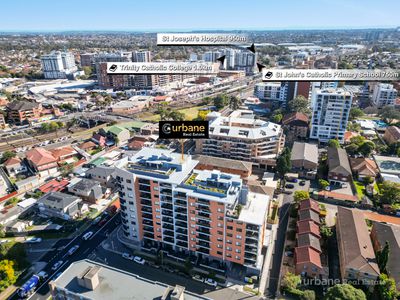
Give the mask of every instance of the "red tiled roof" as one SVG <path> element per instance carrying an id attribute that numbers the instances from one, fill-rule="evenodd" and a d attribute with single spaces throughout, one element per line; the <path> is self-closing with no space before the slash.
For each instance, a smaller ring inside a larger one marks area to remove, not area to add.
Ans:
<path id="1" fill-rule="evenodd" d="M 4 161 L 4 166 L 9 166 L 19 164 L 21 163 L 21 159 L 18 157 L 11 157 L 13 158 L 9 158 L 5 163 Z"/>
<path id="2" fill-rule="evenodd" d="M 299 211 L 302 210 L 307 209 L 311 209 L 318 213 L 320 213 L 320 210 L 318 202 L 315 202 L 317 201 L 311 199 L 307 199 L 300 202 Z"/>
<path id="3" fill-rule="evenodd" d="M 379 172 L 379 170 L 374 160 L 367 158 L 350 158 L 350 162 L 352 170 L 352 171 L 357 173 L 360 175 L 376 176 Z"/>
<path id="4" fill-rule="evenodd" d="M 97 146 L 94 142 L 90 141 L 89 141 L 87 142 L 86 142 L 80 145 L 79 148 L 84 150 L 93 148 Z"/>
<path id="5" fill-rule="evenodd" d="M 50 150 L 50 151 L 54 157 L 58 160 L 64 156 L 67 156 L 77 154 L 77 152 L 70 146 L 64 146 L 66 147 L 62 147 Z"/>
<path id="6" fill-rule="evenodd" d="M 351 138 L 358 136 L 359 136 L 359 133 L 355 132 L 347 131 L 344 133 L 344 142 L 350 142 Z"/>
<path id="7" fill-rule="evenodd" d="M 39 166 L 56 162 L 57 160 L 52 154 L 52 153 L 43 148 L 35 148 L 26 152 L 26 156 L 29 161 L 38 166 Z"/>
<path id="8" fill-rule="evenodd" d="M 319 267 L 322 268 L 321 260 L 320 255 L 318 252 L 309 246 L 304 246 L 302 247 L 296 247 L 295 250 L 296 264 L 310 262 Z"/>
<path id="9" fill-rule="evenodd" d="M 39 187 L 39 190 L 43 192 L 44 193 L 55 192 L 62 191 L 69 183 L 69 181 L 65 179 L 63 179 L 60 181 L 54 179 L 46 183 Z"/>
<path id="10" fill-rule="evenodd" d="M 297 229 L 298 229 L 297 233 L 300 234 L 311 233 L 320 238 L 320 232 L 319 227 L 316 223 L 312 221 L 305 220 L 303 221 L 298 221 L 297 224 Z"/>
<path id="11" fill-rule="evenodd" d="M 296 112 L 289 114 L 284 116 L 284 117 L 282 120 L 282 124 L 286 124 L 297 120 L 308 123 L 309 121 L 309 119 L 307 115 L 303 113 L 297 112 Z"/>
<path id="12" fill-rule="evenodd" d="M 395 139 L 400 140 L 400 128 L 399 128 L 395 126 L 391 126 L 387 127 L 386 131 Z"/>
<path id="13" fill-rule="evenodd" d="M 357 196 L 344 194 L 340 193 L 333 192 L 329 191 L 320 191 L 318 194 L 319 196 L 327 198 L 331 198 L 333 199 L 347 201 L 358 202 L 359 200 Z"/>

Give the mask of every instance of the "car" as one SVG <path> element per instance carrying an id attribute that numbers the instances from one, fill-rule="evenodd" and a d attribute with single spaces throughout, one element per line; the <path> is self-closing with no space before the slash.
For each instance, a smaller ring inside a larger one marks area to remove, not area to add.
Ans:
<path id="1" fill-rule="evenodd" d="M 210 278 L 208 278 L 203 282 L 206 284 L 212 286 L 217 287 L 217 282 L 214 280 Z"/>
<path id="2" fill-rule="evenodd" d="M 285 256 L 289 257 L 293 257 L 294 255 L 293 251 L 286 251 L 285 254 Z"/>
<path id="3" fill-rule="evenodd" d="M 44 279 L 48 278 L 48 275 L 45 271 L 41 271 L 38 273 L 37 274 L 41 280 L 46 280 Z"/>
<path id="4" fill-rule="evenodd" d="M 40 238 L 33 237 L 31 238 L 26 239 L 26 243 L 38 243 L 42 242 L 42 238 L 38 237 Z"/>
<path id="5" fill-rule="evenodd" d="M 58 269 L 59 267 L 60 269 L 60 266 L 64 263 L 62 262 L 64 261 L 60 260 L 58 261 L 53 265 L 51 269 L 54 271 Z"/>
<path id="6" fill-rule="evenodd" d="M 294 188 L 294 185 L 292 184 L 287 184 L 286 183 L 285 188 L 291 189 Z"/>
<path id="7" fill-rule="evenodd" d="M 101 226 L 105 225 L 106 221 L 107 223 L 107 218 L 103 218 L 98 224 L 99 227 L 103 227 Z"/>
<path id="8" fill-rule="evenodd" d="M 300 186 L 304 186 L 306 184 L 305 180 L 301 180 L 299 183 Z"/>
<path id="9" fill-rule="evenodd" d="M 289 190 L 284 190 L 283 193 L 285 194 L 289 194 L 287 195 L 293 194 L 293 191 Z"/>
<path id="10" fill-rule="evenodd" d="M 90 231 L 86 233 L 85 233 L 82 238 L 82 239 L 87 240 L 94 234 L 92 233 L 94 232 Z"/>
<path id="11" fill-rule="evenodd" d="M 348 186 L 348 184 L 346 183 L 342 183 L 341 186 L 343 188 L 347 188 Z"/>
<path id="12" fill-rule="evenodd" d="M 92 223 L 94 224 L 98 224 L 101 220 L 101 217 L 98 217 L 94 219 Z"/>
<path id="13" fill-rule="evenodd" d="M 143 265 L 145 264 L 145 260 L 142 258 L 138 256 L 135 256 L 133 260 L 135 260 L 133 261 L 139 264 Z"/>
<path id="14" fill-rule="evenodd" d="M 203 282 L 205 281 L 205 279 L 199 275 L 194 275 L 196 276 L 192 276 L 192 279 L 196 281 Z"/>
<path id="15" fill-rule="evenodd" d="M 298 181 L 298 179 L 294 178 L 289 178 L 285 180 L 288 182 L 297 183 Z"/>
<path id="16" fill-rule="evenodd" d="M 133 256 L 128 253 L 126 253 L 126 252 L 122 254 L 122 257 L 129 260 L 133 260 L 135 258 Z"/>
<path id="17" fill-rule="evenodd" d="M 69 249 L 68 254 L 70 256 L 74 254 L 78 249 L 79 247 L 79 245 L 77 245 L 73 246 L 73 247 Z"/>
<path id="18" fill-rule="evenodd" d="M 327 191 L 330 191 L 332 189 L 330 188 L 332 187 L 329 186 L 325 187 L 326 192 Z"/>

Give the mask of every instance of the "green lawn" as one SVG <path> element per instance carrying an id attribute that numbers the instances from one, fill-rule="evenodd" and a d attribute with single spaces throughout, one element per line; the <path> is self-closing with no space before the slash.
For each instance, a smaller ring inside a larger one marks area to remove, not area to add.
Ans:
<path id="1" fill-rule="evenodd" d="M 178 110 L 180 112 L 185 114 L 185 119 L 187 120 L 191 120 L 197 117 L 199 109 L 206 107 L 204 106 L 194 106 L 196 107 L 192 107 Z M 141 120 L 146 121 L 156 122 L 160 121 L 160 116 L 159 114 L 143 113 L 140 117 Z"/>
<path id="2" fill-rule="evenodd" d="M 365 188 L 364 184 L 358 181 L 353 181 L 356 188 L 358 198 L 361 199 L 362 199 L 362 197 L 366 195 Z"/>

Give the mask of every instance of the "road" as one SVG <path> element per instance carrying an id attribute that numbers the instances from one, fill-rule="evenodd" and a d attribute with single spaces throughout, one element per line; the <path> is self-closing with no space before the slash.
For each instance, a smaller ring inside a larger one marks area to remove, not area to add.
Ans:
<path id="1" fill-rule="evenodd" d="M 84 259 L 100 245 L 102 241 L 106 239 L 107 233 L 113 231 L 117 226 L 119 222 L 118 220 L 120 217 L 118 213 L 105 224 L 100 229 L 98 225 L 92 225 L 83 233 L 73 239 L 65 246 L 49 252 L 41 260 L 47 263 L 47 264 L 43 271 L 47 272 L 49 276 L 29 299 L 36 300 L 44 300 L 50 297 L 48 282 L 57 274 L 64 271 L 72 262 Z M 89 231 L 95 232 L 89 240 L 86 241 L 82 239 L 83 234 Z M 74 254 L 70 256 L 68 254 L 69 249 L 75 245 L 80 245 L 79 249 Z M 53 271 L 51 268 L 56 262 L 61 260 L 64 263 L 57 269 Z M 13 300 L 18 300 L 19 296 L 15 293 L 8 299 Z"/>
<path id="2" fill-rule="evenodd" d="M 293 196 L 284 194 L 282 204 L 279 210 L 279 225 L 278 227 L 272 260 L 272 265 L 271 265 L 269 282 L 266 289 L 265 294 L 275 298 L 277 295 L 281 267 L 283 255 L 284 247 L 285 240 L 289 217 L 289 212 L 290 204 L 293 200 Z"/>

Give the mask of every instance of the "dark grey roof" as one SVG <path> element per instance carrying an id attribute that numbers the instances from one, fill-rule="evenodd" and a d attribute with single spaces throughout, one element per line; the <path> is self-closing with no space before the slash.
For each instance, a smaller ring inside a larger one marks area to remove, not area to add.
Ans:
<path id="1" fill-rule="evenodd" d="M 82 178 L 81 180 L 71 186 L 74 189 L 86 191 L 93 189 L 94 187 L 99 185 L 99 182 L 91 179 Z"/>
<path id="2" fill-rule="evenodd" d="M 42 204 L 54 207 L 60 208 L 64 208 L 69 206 L 69 205 L 77 200 L 80 200 L 80 198 L 76 196 L 67 194 L 60 192 L 51 192 L 44 195 L 39 199 L 38 199 L 37 203 L 42 203 Z"/>
<path id="3" fill-rule="evenodd" d="M 311 220 L 317 223 L 318 224 L 320 223 L 319 214 L 314 211 L 310 209 L 307 209 L 299 211 L 299 221 L 307 220 Z"/>
<path id="4" fill-rule="evenodd" d="M 38 103 L 27 101 L 21 100 L 23 101 L 14 101 L 7 104 L 7 108 L 11 110 L 19 110 L 23 111 L 28 110 L 33 110 L 31 109 L 36 108 L 40 105 Z"/>
<path id="5" fill-rule="evenodd" d="M 298 142 L 294 142 L 291 153 L 291 160 L 305 160 L 318 164 L 318 149 L 317 145 L 313 144 Z"/>
<path id="6" fill-rule="evenodd" d="M 400 289 L 400 264 L 398 260 L 400 256 L 400 226 L 389 224 L 385 224 L 377 222 L 373 222 L 373 231 L 376 231 L 376 235 L 378 240 L 381 247 L 385 247 L 384 246 L 387 240 L 389 247 L 389 257 L 387 265 L 387 269 L 390 273 L 390 276 L 394 278 L 398 289 Z"/>
<path id="7" fill-rule="evenodd" d="M 92 175 L 105 177 L 112 176 L 115 172 L 115 168 L 111 167 L 98 166 L 87 171 L 86 174 L 87 175 L 90 177 Z"/>
<path id="8" fill-rule="evenodd" d="M 351 169 L 346 150 L 339 148 L 329 147 L 328 150 L 328 154 L 327 152 L 328 158 L 329 172 L 332 172 L 345 175 L 346 176 L 348 176 L 352 174 Z"/>
<path id="9" fill-rule="evenodd" d="M 319 239 L 315 236 L 313 234 L 307 233 L 306 234 L 302 234 L 298 235 L 297 239 L 297 243 L 298 247 L 306 246 L 310 246 L 319 251 L 320 252 L 321 252 L 321 248 Z"/>

